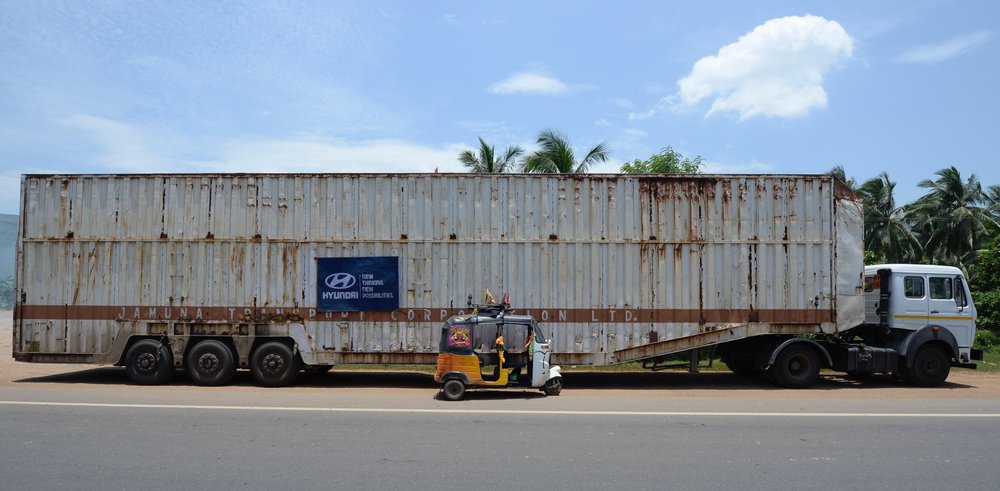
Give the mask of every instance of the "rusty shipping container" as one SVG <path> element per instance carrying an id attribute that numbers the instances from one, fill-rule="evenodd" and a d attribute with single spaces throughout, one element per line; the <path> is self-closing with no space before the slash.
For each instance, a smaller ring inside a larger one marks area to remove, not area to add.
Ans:
<path id="1" fill-rule="evenodd" d="M 464 309 L 468 294 L 479 298 L 484 287 L 511 294 L 518 313 L 531 313 L 552 335 L 556 362 L 607 365 L 763 334 L 837 332 L 862 323 L 862 215 L 859 201 L 848 188 L 825 175 L 700 175 L 696 176 L 400 174 L 212 174 L 141 175 L 23 175 L 17 255 L 14 357 L 28 362 L 118 363 L 133 336 L 291 336 L 307 363 L 434 363 L 440 323 Z M 375 257 L 398 257 L 398 308 L 391 311 L 326 312 L 317 308 L 318 258 Z M 241 366 L 245 366 L 250 346 L 237 341 Z M 182 359 L 185 347 L 171 347 Z"/>

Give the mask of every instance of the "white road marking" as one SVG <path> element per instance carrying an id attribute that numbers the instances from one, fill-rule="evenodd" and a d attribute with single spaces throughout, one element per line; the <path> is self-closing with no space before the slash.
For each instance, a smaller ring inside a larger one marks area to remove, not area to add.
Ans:
<path id="1" fill-rule="evenodd" d="M 1000 413 L 846 413 L 824 412 L 728 412 L 676 411 L 593 411 L 547 410 L 446 409 L 394 408 L 309 407 L 285 406 L 241 406 L 106 403 L 30 401 L 0 401 L 0 405 L 19 406 L 77 407 L 88 408 L 209 410 L 224 411 L 360 413 L 469 414 L 491 414 L 585 416 L 643 416 L 666 417 L 760 417 L 805 418 L 946 418 L 952 419 L 969 418 L 1000 418 Z"/>

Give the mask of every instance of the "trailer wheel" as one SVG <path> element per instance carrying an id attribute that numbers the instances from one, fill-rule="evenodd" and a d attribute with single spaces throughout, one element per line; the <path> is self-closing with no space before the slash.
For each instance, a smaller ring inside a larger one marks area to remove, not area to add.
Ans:
<path id="1" fill-rule="evenodd" d="M 126 372 L 133 383 L 141 385 L 159 385 L 168 381 L 173 374 L 173 360 L 171 351 L 167 345 L 151 339 L 146 339 L 136 342 L 128 351 L 125 358 Z"/>
<path id="2" fill-rule="evenodd" d="M 915 385 L 925 387 L 929 387 L 941 385 L 947 378 L 950 372 L 950 357 L 946 352 L 937 346 L 928 345 L 920 348 L 917 352 L 914 358 L 913 366 L 908 373 L 910 382 Z"/>
<path id="3" fill-rule="evenodd" d="M 291 385 L 297 378 L 299 374 L 299 363 L 291 348 L 280 342 L 273 341 L 262 344 L 254 351 L 251 357 L 251 373 L 259 385 L 270 387 L 275 387 Z"/>
<path id="4" fill-rule="evenodd" d="M 558 396 L 561 392 L 563 385 L 562 377 L 555 377 L 548 380 L 545 384 L 543 388 L 544 393 L 548 396 Z"/>
<path id="5" fill-rule="evenodd" d="M 455 379 L 450 379 L 443 384 L 442 392 L 447 400 L 452 401 L 458 401 L 464 396 L 465 390 L 465 385 L 461 380 Z"/>
<path id="6" fill-rule="evenodd" d="M 728 357 L 723 360 L 729 370 L 734 374 L 741 377 L 751 377 L 759 375 L 760 372 L 755 365 L 753 359 L 743 358 Z"/>
<path id="7" fill-rule="evenodd" d="M 219 386 L 227 384 L 233 377 L 236 371 L 234 355 L 230 349 L 220 341 L 210 339 L 198 342 L 190 351 L 187 356 L 186 364 L 189 376 L 197 385 L 208 386 Z"/>
<path id="8" fill-rule="evenodd" d="M 770 371 L 777 383 L 788 388 L 804 388 L 813 384 L 818 377 L 820 368 L 819 358 L 814 350 L 808 346 L 800 343 L 790 345 L 783 349 L 776 359 L 774 364 L 770 367 Z"/>

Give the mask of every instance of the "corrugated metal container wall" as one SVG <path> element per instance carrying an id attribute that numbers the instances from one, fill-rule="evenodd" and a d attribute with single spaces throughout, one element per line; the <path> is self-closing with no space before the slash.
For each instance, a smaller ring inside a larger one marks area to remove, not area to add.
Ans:
<path id="1" fill-rule="evenodd" d="M 615 351 L 741 324 L 788 325 L 829 332 L 857 314 L 838 312 L 838 294 L 851 305 L 861 278 L 860 246 L 842 240 L 860 238 L 861 222 L 853 196 L 835 196 L 836 183 L 828 176 L 706 176 L 672 177 L 591 175 L 577 176 L 493 175 L 202 175 L 24 176 L 18 283 L 27 296 L 20 313 L 23 344 L 34 340 L 36 352 L 105 353 L 118 321 L 169 318 L 182 309 L 204 308 L 206 317 L 236 318 L 281 310 L 301 314 L 318 347 L 338 350 L 342 361 L 407 361 L 406 354 L 435 353 L 439 323 L 463 307 L 468 294 L 480 299 L 483 288 L 511 292 L 516 309 L 532 314 L 551 332 L 560 362 L 600 364 L 617 361 Z M 316 313 L 317 257 L 399 256 L 400 310 L 392 313 Z M 843 205 L 852 211 L 837 218 Z"/>

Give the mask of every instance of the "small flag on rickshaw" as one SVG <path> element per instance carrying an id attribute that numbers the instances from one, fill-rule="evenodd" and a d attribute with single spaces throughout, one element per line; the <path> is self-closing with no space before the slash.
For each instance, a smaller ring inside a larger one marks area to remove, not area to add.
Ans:
<path id="1" fill-rule="evenodd" d="M 503 299 L 503 305 L 507 308 L 509 309 L 511 305 L 510 300 L 510 294 L 505 292 Z"/>
<path id="2" fill-rule="evenodd" d="M 484 302 L 486 304 L 494 304 L 496 303 L 494 298 L 488 288 L 484 288 L 484 297 L 485 295 Z"/>

